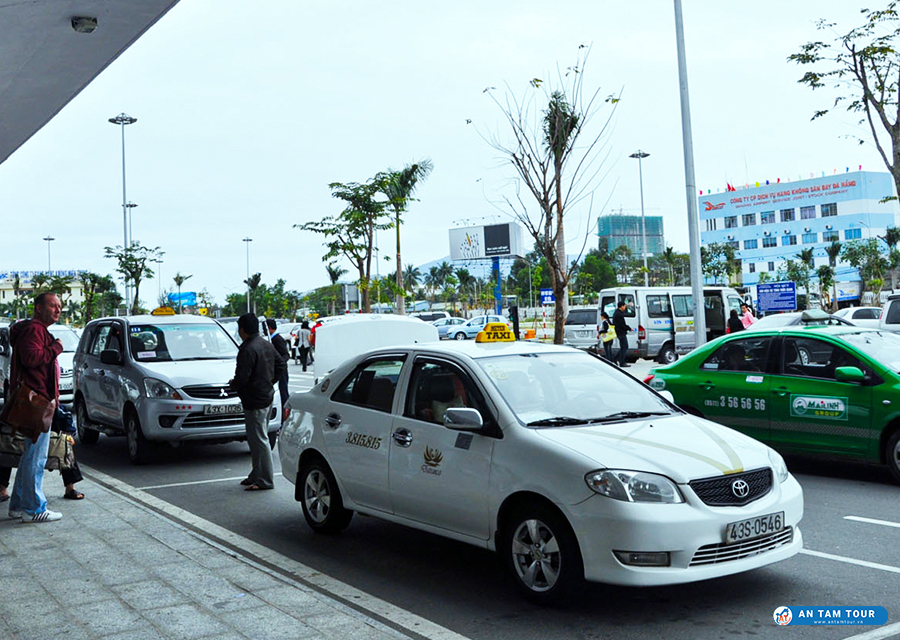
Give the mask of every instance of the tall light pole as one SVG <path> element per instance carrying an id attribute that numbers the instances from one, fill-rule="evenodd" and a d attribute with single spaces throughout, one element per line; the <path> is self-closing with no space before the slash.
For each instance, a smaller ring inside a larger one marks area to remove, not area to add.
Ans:
<path id="1" fill-rule="evenodd" d="M 48 235 L 42 239 L 47 242 L 48 260 L 48 278 L 51 273 L 51 260 L 50 243 L 56 239 Z"/>
<path id="2" fill-rule="evenodd" d="M 135 123 L 138 120 L 124 113 L 121 113 L 113 118 L 109 118 L 108 121 L 121 127 L 122 152 L 122 188 L 123 196 L 122 200 L 123 216 L 123 250 L 127 250 L 130 246 L 129 237 L 128 212 L 126 190 L 125 140 L 124 131 L 125 126 Z M 130 308 L 130 291 L 128 281 L 126 277 L 125 286 L 125 296 L 126 310 Z"/>
<path id="3" fill-rule="evenodd" d="M 242 240 L 246 243 L 247 269 L 247 293 L 246 295 L 247 299 L 247 313 L 250 313 L 250 279 L 249 256 L 249 250 L 250 242 L 252 242 L 252 238 L 246 237 Z"/>
<path id="4" fill-rule="evenodd" d="M 129 201 L 125 206 L 127 210 L 128 214 L 128 245 L 129 247 L 133 246 L 134 242 L 133 235 L 133 231 L 132 210 L 138 206 L 137 204 Z"/>
<path id="5" fill-rule="evenodd" d="M 644 287 L 649 286 L 649 274 L 647 264 L 647 249 L 644 204 L 642 182 L 642 159 L 648 157 L 650 154 L 639 149 L 638 151 L 630 155 L 629 157 L 638 159 L 639 163 L 640 196 L 641 208 L 642 249 L 644 276 Z"/>
<path id="6" fill-rule="evenodd" d="M 162 279 L 161 272 L 161 265 L 164 261 L 160 258 L 156 258 L 151 260 L 153 262 L 160 266 L 157 267 L 158 291 L 158 304 L 161 297 L 161 283 Z"/>

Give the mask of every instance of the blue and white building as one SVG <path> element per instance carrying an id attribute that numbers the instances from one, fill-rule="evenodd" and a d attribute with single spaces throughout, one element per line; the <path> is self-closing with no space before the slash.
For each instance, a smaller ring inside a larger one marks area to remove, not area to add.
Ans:
<path id="1" fill-rule="evenodd" d="M 788 260 L 797 260 L 801 250 L 813 248 L 816 267 L 828 264 L 826 249 L 834 240 L 844 244 L 853 240 L 883 236 L 887 227 L 899 226 L 900 208 L 896 200 L 882 202 L 884 198 L 895 196 L 894 181 L 889 173 L 856 171 L 831 176 L 702 195 L 699 199 L 702 244 L 729 243 L 735 248 L 742 263 L 743 285 L 757 284 L 760 273 L 769 272 L 774 280 L 777 272 Z M 859 281 L 858 270 L 838 260 L 835 281 L 851 285 Z M 858 287 L 848 286 L 847 291 L 856 290 L 858 295 Z"/>

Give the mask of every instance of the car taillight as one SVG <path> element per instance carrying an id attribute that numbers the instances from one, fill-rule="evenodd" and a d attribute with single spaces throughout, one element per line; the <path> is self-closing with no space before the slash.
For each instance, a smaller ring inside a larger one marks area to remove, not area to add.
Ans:
<path id="1" fill-rule="evenodd" d="M 598 324 L 596 328 L 597 330 L 596 336 L 599 341 L 601 338 L 601 326 L 599 325 Z"/>
<path id="2" fill-rule="evenodd" d="M 645 384 L 649 384 L 650 382 L 655 376 L 654 374 L 648 374 L 643 381 Z"/>
<path id="3" fill-rule="evenodd" d="M 641 325 L 639 325 L 638 330 L 638 340 L 646 340 L 646 332 L 645 328 Z"/>

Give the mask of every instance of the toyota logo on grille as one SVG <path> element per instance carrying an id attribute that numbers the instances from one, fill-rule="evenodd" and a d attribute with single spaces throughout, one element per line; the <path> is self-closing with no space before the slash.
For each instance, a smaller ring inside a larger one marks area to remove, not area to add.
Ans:
<path id="1" fill-rule="evenodd" d="M 220 397 L 225 398 L 229 397 L 228 396 L 228 394 L 225 388 L 221 388 L 220 391 Z"/>
<path id="2" fill-rule="evenodd" d="M 732 491 L 735 496 L 739 498 L 743 498 L 747 497 L 750 491 L 750 488 L 747 482 L 739 479 L 734 481 L 731 486 Z"/>

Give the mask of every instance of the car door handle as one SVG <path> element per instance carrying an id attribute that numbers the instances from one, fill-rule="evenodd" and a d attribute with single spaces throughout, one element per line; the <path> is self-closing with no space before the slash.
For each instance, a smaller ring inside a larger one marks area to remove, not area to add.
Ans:
<path id="1" fill-rule="evenodd" d="M 716 387 L 716 385 L 711 381 L 700 382 L 699 386 L 705 390 L 708 391 Z"/>
<path id="2" fill-rule="evenodd" d="M 410 447 L 413 440 L 413 435 L 409 430 L 400 428 L 402 429 L 398 429 L 392 433 L 392 437 L 395 443 L 400 446 L 406 448 Z"/>
<path id="3" fill-rule="evenodd" d="M 342 419 L 340 415 L 336 413 L 328 414 L 324 420 L 327 425 L 333 429 L 338 428 L 342 422 Z"/>
<path id="4" fill-rule="evenodd" d="M 786 387 L 780 387 L 774 390 L 775 392 L 778 396 L 783 397 L 790 393 L 790 389 Z"/>

